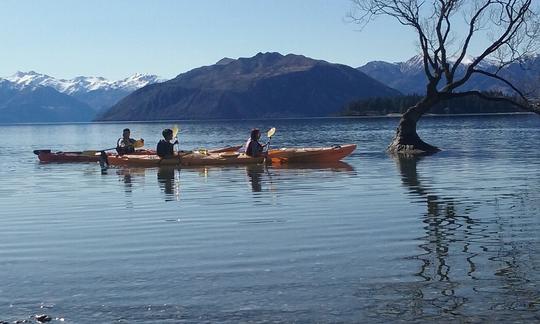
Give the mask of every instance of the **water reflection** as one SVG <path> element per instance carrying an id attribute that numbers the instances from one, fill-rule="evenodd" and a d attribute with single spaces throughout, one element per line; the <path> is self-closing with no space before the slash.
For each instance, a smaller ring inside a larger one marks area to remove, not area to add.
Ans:
<path id="1" fill-rule="evenodd" d="M 160 189 L 164 192 L 165 196 L 165 201 L 180 201 L 180 187 L 179 174 L 180 170 L 174 167 L 160 167 L 157 172 L 157 179 Z"/>
<path id="2" fill-rule="evenodd" d="M 473 277 L 476 267 L 474 261 L 475 253 L 468 252 L 470 243 L 468 239 L 472 236 L 477 223 L 469 215 L 471 209 L 452 197 L 441 197 L 435 193 L 425 178 L 420 177 L 417 170 L 418 164 L 424 157 L 411 157 L 399 156 L 394 158 L 401 175 L 402 182 L 411 194 L 424 199 L 426 211 L 422 217 L 426 236 L 419 238 L 424 242 L 418 246 L 424 252 L 414 258 L 422 262 L 416 275 L 424 281 L 427 285 L 419 287 L 418 293 L 414 294 L 416 308 L 415 313 L 424 315 L 438 312 L 449 313 L 457 312 L 467 302 L 467 296 L 460 292 L 458 282 L 464 279 L 458 278 L 464 274 L 453 267 L 462 268 L 466 271 L 467 276 Z M 465 254 L 456 260 L 455 257 L 459 250 Z"/>
<path id="3" fill-rule="evenodd" d="M 246 166 L 246 173 L 249 179 L 250 185 L 251 183 L 251 188 L 253 192 L 261 192 L 262 190 L 262 186 L 261 182 L 262 176 L 265 171 L 266 167 L 263 165 L 256 164 L 254 165 L 250 165 Z"/>
<path id="4" fill-rule="evenodd" d="M 130 168 L 122 167 L 115 170 L 117 176 L 118 175 L 119 179 L 124 185 L 124 191 L 126 198 L 125 200 L 126 204 L 126 208 L 133 208 L 133 194 L 135 178 L 140 176 L 140 179 L 144 179 L 146 170 L 143 168 Z"/>
<path id="5" fill-rule="evenodd" d="M 346 171 L 350 172 L 355 170 L 353 166 L 345 162 L 339 161 L 334 162 L 329 162 L 307 163 L 290 163 L 276 164 L 272 164 L 273 169 L 298 170 L 325 170 L 337 172 Z"/>
<path id="6" fill-rule="evenodd" d="M 442 197 L 436 194 L 431 185 L 429 178 L 420 176 L 418 170 L 418 165 L 425 157 L 393 156 L 403 184 L 414 202 L 425 206 L 425 211 L 420 217 L 425 235 L 416 239 L 420 242 L 418 246 L 420 253 L 406 258 L 410 260 L 418 260 L 420 264 L 414 275 L 421 280 L 388 285 L 383 284 L 374 288 L 377 292 L 374 297 L 378 304 L 373 309 L 378 317 L 396 319 L 398 314 L 405 320 L 427 320 L 436 318 L 454 321 L 463 319 L 460 314 L 469 297 L 460 290 L 460 282 L 467 280 L 464 275 L 472 278 L 477 268 L 474 261 L 475 253 L 469 252 L 469 238 L 475 227 L 475 221 L 468 216 L 468 208 L 464 208 L 459 212 L 460 204 L 454 197 Z"/>
<path id="7" fill-rule="evenodd" d="M 525 262 L 529 253 L 526 244 L 509 244 L 504 240 L 509 239 L 504 233 L 512 230 L 503 226 L 502 216 L 484 215 L 479 212 L 480 206 L 487 204 L 486 201 L 475 200 L 470 197 L 449 197 L 438 194 L 433 180 L 421 174 L 418 170 L 419 162 L 430 157 L 409 157 L 399 156 L 394 159 L 401 177 L 401 181 L 411 197 L 413 203 L 423 205 L 426 210 L 418 217 L 423 223 L 424 235 L 417 238 L 420 253 L 404 258 L 403 263 L 411 260 L 420 262 L 414 276 L 420 280 L 401 281 L 376 285 L 358 291 L 359 298 L 369 294 L 373 304 L 366 307 L 381 319 L 429 322 L 434 321 L 462 322 L 471 320 L 470 315 L 475 314 L 474 321 L 486 321 L 494 318 L 503 321 L 517 318 L 515 310 L 520 309 L 525 312 L 518 314 L 521 319 L 533 319 L 538 308 L 540 292 L 536 285 L 531 285 L 535 276 L 529 262 Z M 493 317 L 493 311 L 497 311 L 497 317 Z"/>

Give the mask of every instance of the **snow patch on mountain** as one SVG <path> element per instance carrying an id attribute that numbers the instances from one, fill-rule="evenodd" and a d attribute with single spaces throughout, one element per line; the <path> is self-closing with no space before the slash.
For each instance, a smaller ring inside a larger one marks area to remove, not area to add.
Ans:
<path id="1" fill-rule="evenodd" d="M 143 74 L 138 73 L 124 79 L 113 81 L 100 77 L 91 77 L 80 76 L 69 80 L 63 79 L 57 79 L 53 77 L 33 71 L 23 72 L 19 71 L 5 79 L 14 84 L 20 90 L 30 87 L 36 87 L 40 86 L 51 87 L 62 93 L 70 95 L 81 93 L 86 93 L 98 90 L 123 90 L 131 92 L 150 84 L 164 81 L 155 75 Z"/>

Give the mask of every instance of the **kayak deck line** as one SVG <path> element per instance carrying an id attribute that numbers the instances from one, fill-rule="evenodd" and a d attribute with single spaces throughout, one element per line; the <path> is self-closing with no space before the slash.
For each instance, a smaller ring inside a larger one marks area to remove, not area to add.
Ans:
<path id="1" fill-rule="evenodd" d="M 203 153 L 195 151 L 197 152 L 186 152 L 172 158 L 161 158 L 156 155 L 128 155 L 107 157 L 110 165 L 144 166 L 150 167 L 167 166 L 195 166 L 218 165 L 233 165 L 256 164 L 264 162 L 265 157 L 251 157 L 241 153 L 232 153 L 228 152 L 216 153 Z"/>

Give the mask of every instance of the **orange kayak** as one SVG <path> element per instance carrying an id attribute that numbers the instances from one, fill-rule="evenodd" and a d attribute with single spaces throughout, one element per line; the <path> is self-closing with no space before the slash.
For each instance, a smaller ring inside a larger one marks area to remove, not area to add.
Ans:
<path id="1" fill-rule="evenodd" d="M 63 152 L 61 151 L 53 152 L 50 150 L 46 149 L 44 150 L 36 150 L 33 152 L 37 155 L 40 162 L 55 162 L 62 163 L 85 162 L 98 162 L 100 158 L 100 152 L 91 152 L 87 153 L 83 152 Z M 155 154 L 155 150 L 136 150 L 134 154 Z M 108 156 L 116 155 L 116 153 L 107 153 Z"/>
<path id="2" fill-rule="evenodd" d="M 229 152 L 215 153 L 211 153 L 204 151 L 186 152 L 179 152 L 179 155 L 172 158 L 163 159 L 156 155 L 133 155 L 111 156 L 108 157 L 108 164 L 113 165 L 137 166 L 146 167 L 171 166 L 199 166 L 222 165 L 240 165 L 261 163 L 264 161 L 264 157 L 250 157 L 242 153 Z"/>
<path id="3" fill-rule="evenodd" d="M 100 159 L 100 152 L 95 151 L 95 153 L 91 151 L 85 152 L 64 152 L 60 151 L 54 152 L 49 149 L 43 149 L 41 150 L 34 150 L 34 154 L 36 154 L 41 162 L 61 162 L 65 163 L 82 162 L 98 162 Z M 230 146 L 216 149 L 208 150 L 209 153 L 214 153 L 235 152 L 242 147 L 240 146 Z M 142 150 L 137 150 L 130 155 L 150 155 L 155 154 L 155 150 L 140 149 Z M 117 153 L 107 153 L 107 157 L 117 156 Z"/>
<path id="4" fill-rule="evenodd" d="M 338 145 L 330 147 L 308 148 L 291 148 L 271 149 L 268 153 L 268 157 L 271 159 L 272 163 L 296 163 L 319 162 L 332 162 L 339 161 L 353 152 L 358 147 L 354 144 L 346 144 L 344 145 Z"/>

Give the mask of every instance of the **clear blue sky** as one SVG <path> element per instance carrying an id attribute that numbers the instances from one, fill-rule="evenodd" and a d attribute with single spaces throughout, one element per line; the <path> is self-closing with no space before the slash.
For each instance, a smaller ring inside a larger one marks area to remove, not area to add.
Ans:
<path id="1" fill-rule="evenodd" d="M 16 72 L 33 70 L 60 78 L 72 78 L 79 75 L 104 77 L 114 79 L 124 78 L 136 72 L 156 74 L 168 79 L 196 67 L 212 64 L 224 57 L 249 57 L 261 52 L 293 53 L 357 67 L 371 60 L 402 61 L 416 54 L 415 34 L 389 19 L 379 19 L 360 32 L 357 25 L 346 22 L 346 16 L 352 7 L 349 0 L 151 0 L 146 1 L 136 0 L 56 0 L 52 1 L 2 0 L 0 4 L 0 77 L 6 77 Z"/>

